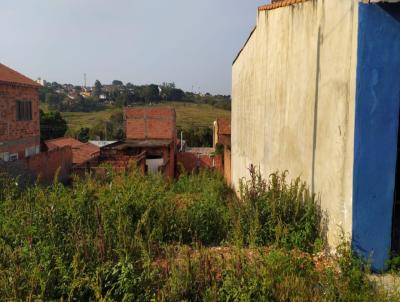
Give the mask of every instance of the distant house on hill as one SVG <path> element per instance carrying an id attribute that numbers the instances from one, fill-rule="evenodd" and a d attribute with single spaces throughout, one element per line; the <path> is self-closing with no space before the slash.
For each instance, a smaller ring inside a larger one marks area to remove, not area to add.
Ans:
<path id="1" fill-rule="evenodd" d="M 34 155 L 40 153 L 40 125 L 38 88 L 40 88 L 39 84 L 6 66 L 0 63 L 0 160 L 6 161 L 13 161 Z"/>
<path id="2" fill-rule="evenodd" d="M 367 258 L 371 256 L 373 268 L 382 270 L 391 252 L 400 253 L 400 181 L 399 158 L 400 58 L 400 1 L 318 0 L 286 0 L 259 7 L 256 27 L 233 63 L 232 126 L 232 182 L 238 188 L 240 178 L 248 177 L 248 168 L 251 164 L 259 166 L 265 177 L 278 170 L 289 170 L 291 177 L 300 176 L 309 183 L 312 191 L 320 196 L 323 208 L 329 217 L 328 241 L 333 248 L 339 243 L 341 232 L 350 235 L 354 249 Z"/>

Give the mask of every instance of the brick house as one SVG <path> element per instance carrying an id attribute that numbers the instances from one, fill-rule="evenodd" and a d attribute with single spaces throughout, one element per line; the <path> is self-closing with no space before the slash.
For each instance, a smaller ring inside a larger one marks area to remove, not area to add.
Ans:
<path id="1" fill-rule="evenodd" d="M 7 161 L 13 161 L 34 155 L 40 153 L 40 127 L 39 104 L 38 90 L 40 85 L 28 78 L 0 63 L 0 160 Z"/>
<path id="2" fill-rule="evenodd" d="M 76 173 L 81 173 L 81 170 L 90 170 L 93 172 L 98 172 L 102 170 L 101 164 L 109 164 L 116 170 L 123 171 L 127 169 L 131 162 L 136 162 L 137 166 L 145 173 L 156 173 L 160 172 L 168 179 L 173 180 L 175 176 L 176 146 L 177 137 L 176 134 L 176 114 L 174 108 L 164 107 L 153 107 L 149 108 L 125 108 L 125 117 L 126 139 L 100 148 L 100 156 L 75 168 Z"/>
<path id="3" fill-rule="evenodd" d="M 60 138 L 44 141 L 49 152 L 55 149 L 62 148 L 67 146 L 71 147 L 72 153 L 72 165 L 81 165 L 89 161 L 98 157 L 100 153 L 100 147 L 90 143 L 83 143 L 75 139 L 66 137 L 62 137 Z"/>

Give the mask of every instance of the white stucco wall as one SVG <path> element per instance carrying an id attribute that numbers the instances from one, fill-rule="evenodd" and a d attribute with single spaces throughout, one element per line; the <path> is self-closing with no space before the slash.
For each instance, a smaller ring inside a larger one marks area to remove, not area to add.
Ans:
<path id="1" fill-rule="evenodd" d="M 303 3 L 267 11 L 258 12 L 257 27 L 233 65 L 232 146 L 232 170 L 233 184 L 237 185 L 240 178 L 247 177 L 249 164 L 259 165 L 264 175 L 268 176 L 270 172 L 288 170 L 292 178 L 300 176 L 320 195 L 322 207 L 327 211 L 329 220 L 328 240 L 333 247 L 338 243 L 338 235 L 341 228 L 350 235 L 352 223 L 352 187 L 356 65 L 358 0 L 311 0 Z"/>

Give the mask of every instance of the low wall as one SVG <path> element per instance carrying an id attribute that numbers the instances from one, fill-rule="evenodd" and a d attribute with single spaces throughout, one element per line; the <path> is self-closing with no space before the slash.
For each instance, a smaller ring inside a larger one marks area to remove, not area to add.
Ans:
<path id="1" fill-rule="evenodd" d="M 33 183 L 38 179 L 43 183 L 51 183 L 54 179 L 55 174 L 58 172 L 58 179 L 63 182 L 68 181 L 72 165 L 72 152 L 71 147 L 67 146 L 66 147 L 55 149 L 51 151 L 40 153 L 31 157 L 22 159 L 14 162 L 0 162 L 0 172 L 4 172 L 8 174 L 12 177 L 19 177 L 21 183 Z"/>
<path id="2" fill-rule="evenodd" d="M 207 155 L 198 155 L 194 153 L 188 152 L 181 152 L 177 154 L 177 158 L 178 170 L 181 165 L 185 171 L 190 172 L 196 171 L 198 169 L 215 169 L 223 173 L 222 162 L 222 157 L 220 156 L 211 157 Z"/>

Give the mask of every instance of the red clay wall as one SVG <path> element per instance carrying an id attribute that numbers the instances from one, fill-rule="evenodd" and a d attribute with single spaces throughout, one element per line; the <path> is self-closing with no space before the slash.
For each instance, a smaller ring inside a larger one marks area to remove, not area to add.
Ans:
<path id="1" fill-rule="evenodd" d="M 40 146 L 40 121 L 39 110 L 38 89 L 33 87 L 12 85 L 0 84 L 0 153 L 6 152 L 13 153 L 18 153 L 19 158 L 25 157 L 25 148 L 36 146 Z M 32 101 L 32 121 L 17 121 L 16 104 L 18 100 L 27 100 Z"/>
<path id="2" fill-rule="evenodd" d="M 125 108 L 126 128 L 126 136 L 128 140 L 161 139 L 176 139 L 176 114 L 174 108 L 164 107 L 156 107 L 152 108 Z"/>
<path id="3" fill-rule="evenodd" d="M 36 181 L 38 177 L 42 183 L 51 183 L 53 180 L 56 173 L 59 168 L 59 173 L 58 177 L 60 181 L 64 181 L 68 180 L 72 166 L 72 151 L 70 146 L 65 147 L 42 153 L 13 162 L 9 162 L 5 163 L 0 160 L 0 171 L 8 173 L 13 177 L 20 177 L 22 181 L 27 182 Z"/>
<path id="4" fill-rule="evenodd" d="M 176 146 L 175 142 L 176 141 L 172 142 L 169 148 L 168 154 L 169 156 L 168 163 L 165 170 L 165 175 L 168 179 L 173 180 L 175 176 L 175 160 Z"/>
<path id="5" fill-rule="evenodd" d="M 70 174 L 71 169 L 72 165 L 72 160 L 73 154 L 70 146 L 57 149 L 48 152 L 44 152 L 31 157 L 25 159 L 27 163 L 29 169 L 35 173 L 38 176 L 45 182 L 50 182 L 53 180 L 56 173 L 60 168 L 58 177 L 62 181 L 67 180 Z"/>
<path id="6" fill-rule="evenodd" d="M 178 167 L 182 165 L 185 170 L 185 171 L 190 172 L 194 171 L 197 169 L 202 169 L 204 168 L 209 169 L 214 168 L 213 164 L 213 160 L 214 159 L 209 156 L 205 155 L 198 155 L 194 153 L 186 152 L 181 152 L 177 154 L 177 161 Z M 215 160 L 214 163 L 215 165 Z"/>

